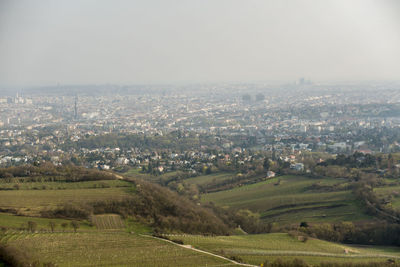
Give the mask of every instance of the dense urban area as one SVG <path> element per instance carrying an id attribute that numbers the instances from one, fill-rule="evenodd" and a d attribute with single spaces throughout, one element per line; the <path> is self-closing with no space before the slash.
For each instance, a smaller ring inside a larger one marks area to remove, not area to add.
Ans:
<path id="1" fill-rule="evenodd" d="M 379 152 L 388 153 L 400 151 L 399 136 L 400 94 L 397 89 L 398 84 L 313 84 L 302 78 L 296 83 L 284 85 L 250 84 L 229 84 L 178 86 L 70 86 L 60 86 L 53 88 L 22 89 L 17 94 L 0 96 L 1 119 L 0 124 L 0 164 L 5 166 L 49 160 L 58 165 L 70 161 L 78 162 L 84 166 L 108 169 L 123 165 L 142 166 L 150 160 L 163 161 L 158 167 L 161 172 L 168 170 L 171 165 L 193 167 L 189 163 L 198 160 L 212 161 L 219 158 L 240 157 L 241 161 L 252 160 L 247 156 L 240 156 L 256 151 L 264 151 L 294 162 L 300 161 L 302 152 L 321 152 L 350 154 L 357 151 L 366 154 Z M 180 145 L 168 145 L 173 141 Z M 141 138 L 148 141 L 137 142 Z M 115 141 L 116 134 L 120 141 Z"/>

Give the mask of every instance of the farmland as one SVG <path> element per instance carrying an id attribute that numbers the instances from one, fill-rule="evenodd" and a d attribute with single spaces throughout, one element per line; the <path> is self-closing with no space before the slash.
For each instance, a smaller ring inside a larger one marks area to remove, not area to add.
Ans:
<path id="1" fill-rule="evenodd" d="M 114 214 L 102 214 L 100 215 L 92 215 L 91 217 L 91 221 L 97 228 L 98 229 L 122 229 L 126 226 L 125 225 L 120 215 Z"/>
<path id="2" fill-rule="evenodd" d="M 89 232 L 81 233 L 42 233 L 38 234 L 16 233 L 12 239 L 8 241 L 8 246 L 18 252 L 24 252 L 28 255 L 30 262 L 37 261 L 44 263 L 53 263 L 59 266 L 146 266 L 208 266 L 219 265 L 230 266 L 228 261 L 196 252 L 181 247 L 158 240 L 152 238 L 120 232 Z"/>
<path id="3" fill-rule="evenodd" d="M 291 259 L 299 258 L 315 266 L 323 262 L 346 262 L 365 263 L 371 261 L 383 262 L 390 258 L 400 259 L 400 251 L 394 247 L 361 247 L 339 244 L 312 238 L 311 232 L 304 243 L 304 236 L 282 233 L 248 235 L 239 229 L 245 224 L 235 222 L 228 226 L 206 205 L 198 204 L 160 186 L 133 178 L 100 180 L 87 180 L 69 181 L 45 179 L 41 182 L 29 178 L 14 177 L 0 184 L 0 208 L 1 243 L 11 252 L 22 257 L 19 261 L 51 263 L 61 266 L 91 266 L 95 265 L 140 266 L 231 266 L 229 261 L 150 237 L 151 233 L 176 233 L 168 237 L 202 250 L 255 265 L 280 258 Z M 319 222 L 359 221 L 372 218 L 365 214 L 347 184 L 348 180 L 333 178 L 314 178 L 286 175 L 251 184 L 239 185 L 231 189 L 201 195 L 201 202 L 213 202 L 219 206 L 253 211 L 264 222 L 273 222 L 271 231 L 284 231 L 286 226 L 305 221 L 310 223 L 310 229 Z M 202 187 L 217 181 L 229 181 L 233 173 L 221 172 L 189 178 L 182 176 L 185 184 Z M 399 189 L 397 185 L 375 188 L 376 193 L 381 197 Z M 168 173 L 154 179 L 166 179 L 177 177 L 181 173 Z M 86 214 L 76 218 L 73 212 L 85 208 Z M 234 226 L 241 235 L 223 236 L 232 232 Z M 62 214 L 41 212 L 61 210 Z M 182 235 L 182 233 L 205 234 L 210 235 Z M 36 225 L 33 230 L 28 227 L 30 223 Z M 68 210 L 68 204 L 77 209 Z M 73 228 L 77 220 L 79 227 Z"/>
<path id="4" fill-rule="evenodd" d="M 105 231 L 108 229 L 88 231 L 81 229 L 77 233 L 67 232 L 44 232 L 30 233 L 26 231 L 9 230 L 0 239 L 0 243 L 5 243 L 12 253 L 19 253 L 23 256 L 22 260 L 29 262 L 52 263 L 58 266 L 91 266 L 95 265 L 132 266 L 235 266 L 226 260 L 187 249 L 174 244 L 147 236 L 129 233 L 124 231 Z M 228 258 L 233 258 L 249 264 L 259 265 L 266 261 L 273 261 L 279 258 L 290 260 L 298 258 L 313 266 L 317 266 L 321 263 L 330 262 L 349 262 L 366 264 L 370 262 L 385 262 L 389 259 L 400 259 L 400 250 L 396 247 L 346 245 L 310 238 L 305 242 L 297 236 L 290 235 L 285 233 L 227 236 L 178 235 L 166 235 L 170 240 L 182 240 L 185 245 L 190 245 L 198 249 Z"/>
<path id="5" fill-rule="evenodd" d="M 234 173 L 233 173 L 219 172 L 221 173 L 217 173 L 208 175 L 204 175 L 191 178 L 184 180 L 189 184 L 204 185 L 211 182 L 216 181 L 220 182 L 225 181 L 233 177 L 234 175 Z"/>
<path id="6" fill-rule="evenodd" d="M 122 187 L 129 187 L 132 185 L 126 181 L 120 180 L 105 180 L 93 181 L 71 182 L 66 182 L 62 181 L 54 182 L 27 182 L 23 180 L 25 179 L 19 178 L 14 178 L 12 182 L 5 182 L 4 179 L 0 179 L 0 190 L 11 189 L 15 189 L 16 186 L 20 190 L 54 190 L 77 189 L 92 189 L 99 188 Z"/>
<path id="7" fill-rule="evenodd" d="M 378 261 L 383 262 L 390 258 L 400 258 L 400 249 L 396 247 L 384 247 L 352 246 L 329 242 L 316 239 L 310 239 L 304 243 L 296 238 L 284 233 L 276 233 L 272 234 L 249 235 L 231 236 L 224 236 L 212 237 L 184 235 L 170 238 L 181 239 L 185 244 L 189 244 L 197 248 L 229 257 L 241 258 L 244 262 L 252 264 L 259 265 L 266 260 L 272 261 L 280 257 L 287 259 L 300 258 L 310 264 L 317 265 L 322 262 L 346 262 L 367 263 L 373 261 Z"/>
<path id="8" fill-rule="evenodd" d="M 312 184 L 327 185 L 339 184 L 344 182 L 337 179 L 331 178 L 316 179 L 299 176 L 282 176 L 265 181 L 228 190 L 202 195 L 202 202 L 213 202 L 221 206 L 247 209 L 259 213 L 261 218 L 267 221 L 292 222 L 299 222 L 303 220 L 312 221 L 327 221 L 360 220 L 370 218 L 362 212 L 350 190 L 340 190 L 329 192 L 311 190 Z"/>
<path id="9" fill-rule="evenodd" d="M 129 194 L 125 188 L 121 187 L 122 188 L 104 188 L 82 189 L 49 190 L 18 190 L 0 191 L 0 207 L 14 209 L 25 215 L 39 215 L 41 210 L 57 208 L 55 207 L 67 203 L 74 203 L 81 204 L 108 199 L 121 200 L 129 196 Z"/>
<path id="10" fill-rule="evenodd" d="M 26 228 L 28 222 L 30 221 L 36 223 L 38 230 L 49 230 L 49 224 L 50 222 L 54 223 L 55 229 L 57 231 L 62 230 L 66 230 L 60 226 L 64 223 L 69 224 L 71 220 L 61 219 L 54 219 L 35 217 L 19 216 L 11 215 L 13 214 L 0 213 L 0 227 L 3 227 L 11 229 Z M 82 221 L 79 227 L 83 230 L 89 230 L 94 228 L 90 226 L 88 221 Z M 72 229 L 68 225 L 66 229 Z"/>

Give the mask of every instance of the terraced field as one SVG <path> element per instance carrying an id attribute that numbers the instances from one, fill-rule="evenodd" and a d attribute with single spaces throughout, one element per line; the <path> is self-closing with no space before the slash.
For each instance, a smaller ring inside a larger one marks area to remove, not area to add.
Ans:
<path id="1" fill-rule="evenodd" d="M 299 241 L 296 237 L 292 237 L 284 233 L 276 233 L 272 234 L 251 235 L 231 236 L 223 236 L 213 237 L 186 235 L 169 237 L 182 240 L 185 244 L 189 244 L 200 249 L 229 257 L 233 256 L 241 259 L 245 262 L 250 264 L 259 265 L 267 260 L 272 261 L 278 258 L 283 258 L 286 260 L 296 258 L 301 258 L 310 264 L 317 265 L 323 262 L 348 262 L 367 263 L 372 261 L 383 262 L 390 258 L 400 259 L 400 248 L 396 247 L 389 247 L 367 246 L 359 247 L 339 244 L 316 239 L 310 239 L 306 242 Z"/>
<path id="2" fill-rule="evenodd" d="M 60 266 L 139 266 L 143 267 L 164 266 L 233 266 L 228 261 L 180 247 L 172 244 L 151 238 L 120 232 L 96 232 L 86 233 L 46 233 L 35 234 L 21 233 L 15 234 L 7 240 L 7 244 L 15 251 L 24 252 L 29 255 L 31 261 L 38 261 L 43 263 L 50 262 Z"/>
<path id="3" fill-rule="evenodd" d="M 281 176 L 258 183 L 235 188 L 231 190 L 223 191 L 202 195 L 202 201 L 207 202 L 213 202 L 221 206 L 234 207 L 244 209 L 249 209 L 260 214 L 261 218 L 267 221 L 292 222 L 299 222 L 303 220 L 312 221 L 328 221 L 332 222 L 339 221 L 368 219 L 370 217 L 362 213 L 362 212 L 350 190 L 328 192 L 314 191 L 309 188 L 316 183 L 322 185 L 333 185 L 341 182 L 340 180 L 331 178 L 320 179 L 316 179 L 299 176 Z"/>

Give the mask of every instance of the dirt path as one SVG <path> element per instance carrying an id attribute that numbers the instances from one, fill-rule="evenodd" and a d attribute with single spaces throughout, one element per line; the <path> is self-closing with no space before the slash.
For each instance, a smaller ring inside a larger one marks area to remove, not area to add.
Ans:
<path id="1" fill-rule="evenodd" d="M 188 249 L 205 254 L 220 258 L 224 260 L 228 261 L 236 265 L 242 266 L 255 267 L 260 267 L 257 265 L 253 265 L 249 264 L 241 263 L 238 262 L 222 256 L 198 249 L 191 247 L 193 246 L 188 245 L 184 245 L 178 244 L 172 241 L 165 239 L 147 235 L 140 235 L 140 236 L 157 239 L 162 241 L 170 243 L 183 248 Z"/>

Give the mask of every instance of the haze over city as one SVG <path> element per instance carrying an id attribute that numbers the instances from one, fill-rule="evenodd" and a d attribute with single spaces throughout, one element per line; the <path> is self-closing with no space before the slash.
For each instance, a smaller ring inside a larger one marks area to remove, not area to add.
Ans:
<path id="1" fill-rule="evenodd" d="M 317 81 L 343 81 L 400 80 L 400 2 L 393 0 L 378 1 L 368 0 L 341 0 L 319 1 L 307 0 L 289 1 L 240 1 L 236 0 L 202 1 L 121 1 L 19 1 L 1 0 L 0 7 L 0 87 L 22 87 L 64 84 L 137 84 L 215 82 L 293 81 L 302 76 Z"/>

